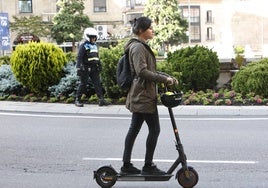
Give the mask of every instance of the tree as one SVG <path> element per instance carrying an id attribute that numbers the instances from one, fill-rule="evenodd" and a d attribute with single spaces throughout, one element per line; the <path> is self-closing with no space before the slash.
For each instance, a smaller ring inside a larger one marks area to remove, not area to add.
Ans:
<path id="1" fill-rule="evenodd" d="M 154 28 L 155 34 L 156 34 L 154 38 L 151 42 L 157 47 L 162 47 L 165 51 L 169 51 L 169 46 L 187 41 L 186 30 L 187 32 L 188 25 L 187 21 L 181 18 L 178 4 L 177 0 L 148 0 L 146 5 L 145 6 L 144 15 L 147 16 L 152 19 L 155 25 Z"/>
<path id="2" fill-rule="evenodd" d="M 88 16 L 83 13 L 84 8 L 84 0 L 59 0 L 57 4 L 60 9 L 53 19 L 53 24 L 54 24 L 51 29 L 51 34 L 53 39 L 54 38 L 58 44 L 60 44 L 64 42 L 72 42 L 72 48 L 74 52 L 75 46 L 75 41 L 78 41 L 82 39 L 82 34 L 84 29 L 88 27 L 92 27 L 93 25 L 88 17 Z"/>
<path id="3" fill-rule="evenodd" d="M 35 35 L 39 37 L 46 37 L 48 34 L 49 36 L 49 28 L 48 24 L 47 24 L 42 21 L 42 17 L 38 16 L 31 16 L 27 17 L 25 16 L 19 17 L 13 16 L 14 22 L 11 22 L 10 24 L 10 28 L 12 32 L 16 32 L 18 34 L 16 35 L 26 34 L 30 34 Z"/>

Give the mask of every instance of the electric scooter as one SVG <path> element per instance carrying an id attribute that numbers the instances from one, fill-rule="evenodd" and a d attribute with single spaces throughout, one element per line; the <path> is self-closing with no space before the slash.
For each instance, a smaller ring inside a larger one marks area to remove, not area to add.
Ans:
<path id="1" fill-rule="evenodd" d="M 117 181 L 168 181 L 173 176 L 172 174 L 179 165 L 180 163 L 182 167 L 177 171 L 177 172 L 175 177 L 180 185 L 185 188 L 191 188 L 195 186 L 198 182 L 199 178 L 198 174 L 193 167 L 187 165 L 187 160 L 179 135 L 178 128 L 177 128 L 172 108 L 177 106 L 181 103 L 182 99 L 182 93 L 176 93 L 166 92 L 161 95 L 161 100 L 162 104 L 169 108 L 168 109 L 175 137 L 175 145 L 178 152 L 178 157 L 172 165 L 164 175 L 154 175 L 132 174 L 121 174 L 116 171 L 112 166 L 101 166 L 98 170 L 94 171 L 94 178 L 99 186 L 103 188 L 109 188 L 113 186 Z"/>

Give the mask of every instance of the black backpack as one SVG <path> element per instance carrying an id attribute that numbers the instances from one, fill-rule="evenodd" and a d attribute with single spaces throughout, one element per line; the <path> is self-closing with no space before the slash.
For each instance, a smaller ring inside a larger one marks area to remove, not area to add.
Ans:
<path id="1" fill-rule="evenodd" d="M 135 76 L 135 73 L 131 73 L 129 58 L 129 50 L 127 50 L 124 54 L 119 60 L 117 66 L 116 74 L 117 82 L 118 86 L 123 90 L 127 90 L 127 92 L 130 88 L 133 80 Z M 144 44 L 144 45 L 149 52 L 154 55 L 152 51 L 149 46 L 148 46 Z M 133 39 L 131 40 L 135 40 L 139 42 L 137 39 Z"/>
<path id="2" fill-rule="evenodd" d="M 130 88 L 135 75 L 133 73 L 131 74 L 130 64 L 129 59 L 129 51 L 126 51 L 123 56 L 119 59 L 117 66 L 116 74 L 117 82 L 117 83 L 122 90 L 129 90 Z"/>

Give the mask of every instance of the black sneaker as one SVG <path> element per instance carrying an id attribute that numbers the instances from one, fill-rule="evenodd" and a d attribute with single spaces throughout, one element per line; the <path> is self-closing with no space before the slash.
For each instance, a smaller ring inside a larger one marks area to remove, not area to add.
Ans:
<path id="1" fill-rule="evenodd" d="M 83 107 L 84 105 L 80 100 L 76 99 L 75 102 L 75 106 L 79 107 Z"/>
<path id="2" fill-rule="evenodd" d="M 130 165 L 126 167 L 127 166 L 122 166 L 121 168 L 121 172 L 119 173 L 124 174 L 140 174 L 141 172 L 142 171 L 137 168 L 132 165 L 134 164 L 130 164 Z"/>
<path id="3" fill-rule="evenodd" d="M 145 175 L 165 175 L 166 173 L 166 172 L 159 169 L 158 169 L 156 165 L 152 163 L 151 165 L 145 165 L 142 170 L 142 174 Z"/>

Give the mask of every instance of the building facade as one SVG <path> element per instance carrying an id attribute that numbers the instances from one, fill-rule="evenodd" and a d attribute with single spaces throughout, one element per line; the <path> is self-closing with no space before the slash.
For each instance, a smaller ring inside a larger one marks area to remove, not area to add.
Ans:
<path id="1" fill-rule="evenodd" d="M 219 58 L 232 58 L 234 54 L 233 48 L 236 46 L 241 46 L 245 48 L 245 57 L 268 57 L 268 36 L 265 34 L 268 33 L 268 15 L 264 7 L 265 0 L 178 0 L 181 11 L 181 16 L 188 20 L 189 24 L 188 32 L 189 38 L 188 43 L 176 46 L 181 47 L 191 45 L 202 45 L 211 48 L 218 53 Z M 146 0 L 85 0 L 85 9 L 84 13 L 88 15 L 90 19 L 99 33 L 100 40 L 109 40 L 109 38 L 122 38 L 130 34 L 130 26 L 129 21 L 134 18 L 142 15 Z M 42 16 L 43 22 L 51 22 L 53 17 L 57 12 L 57 0 L 4 0 L 0 0 L 0 11 L 8 13 L 10 21 L 12 22 L 12 16 L 20 16 L 35 15 Z M 11 44 L 16 37 L 16 33 L 11 33 Z M 50 39 L 41 39 L 51 42 Z"/>
<path id="2" fill-rule="evenodd" d="M 190 24 L 190 37 L 189 44 L 201 44 L 209 47 L 216 51 L 221 58 L 228 58 L 233 57 L 234 47 L 239 46 L 244 47 L 245 51 L 245 56 L 249 58 L 258 57 L 268 57 L 268 36 L 264 34 L 268 32 L 268 15 L 266 12 L 264 4 L 266 0 L 179 0 L 181 8 L 182 6 L 183 16 L 186 13 L 185 19 L 189 16 L 188 20 Z M 188 14 L 188 9 L 190 9 L 190 17 Z"/>

